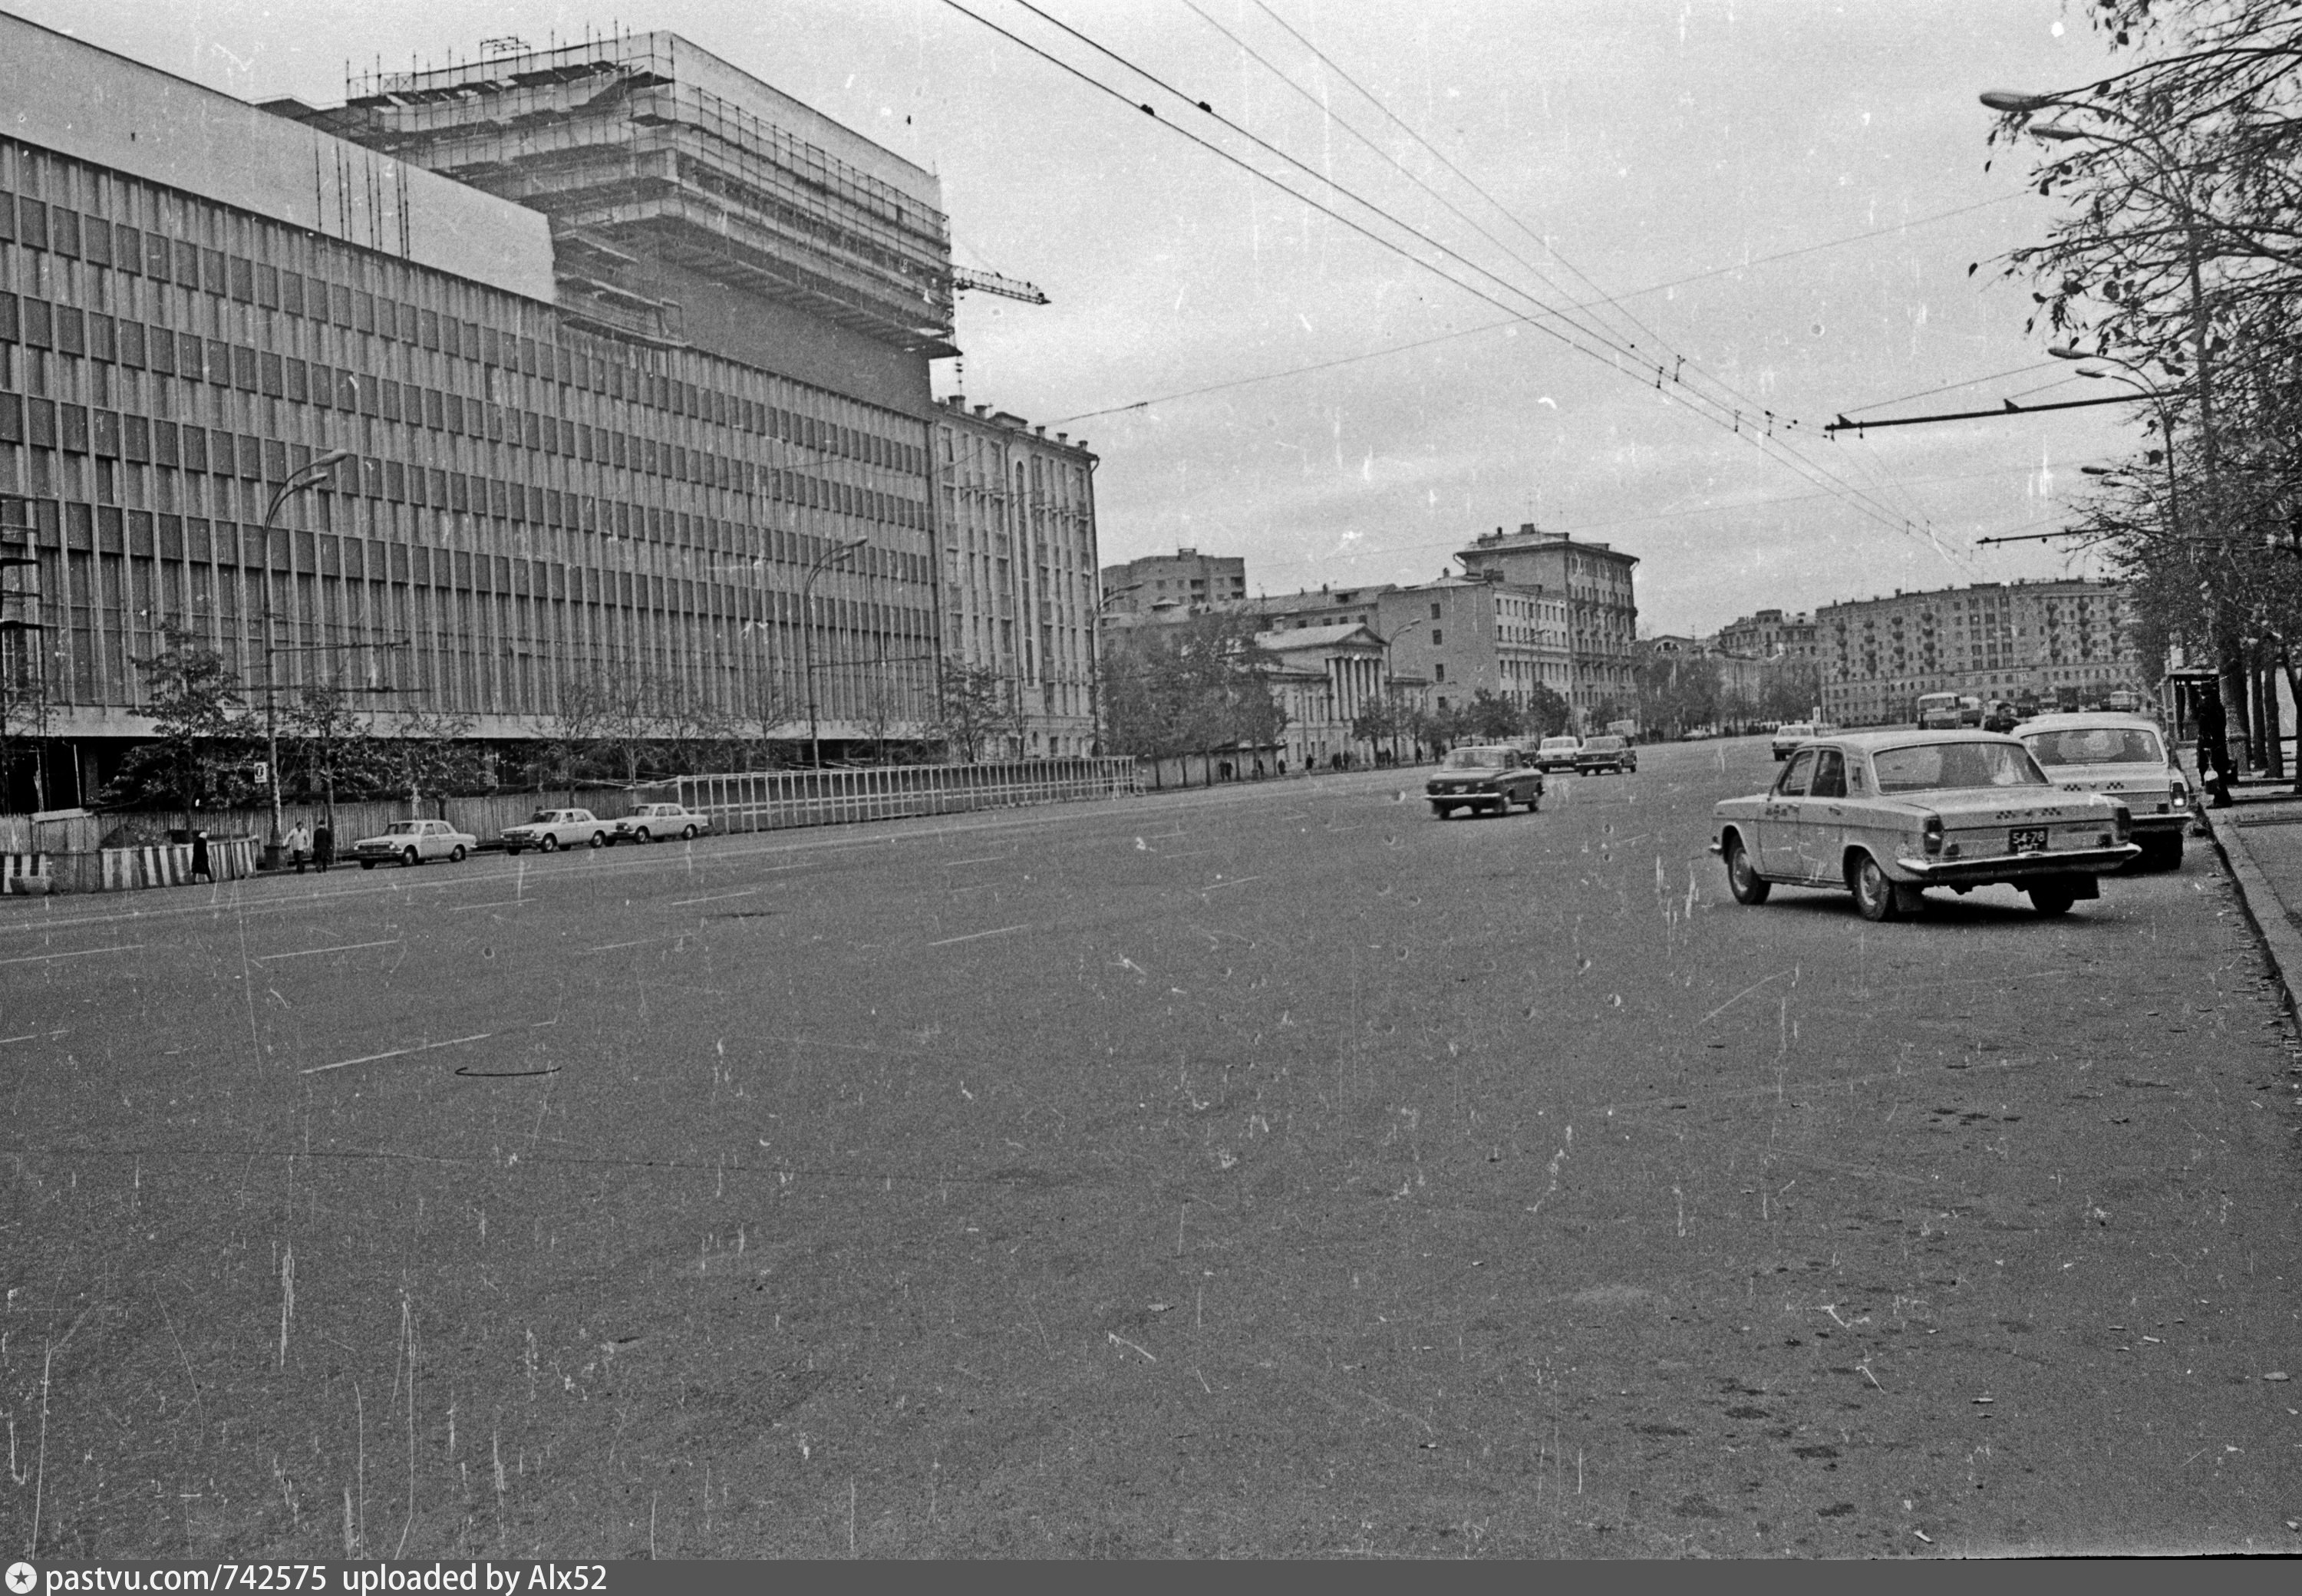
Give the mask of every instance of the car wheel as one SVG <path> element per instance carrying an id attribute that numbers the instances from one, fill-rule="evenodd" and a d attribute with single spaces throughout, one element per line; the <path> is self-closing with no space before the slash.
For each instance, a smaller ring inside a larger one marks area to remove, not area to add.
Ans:
<path id="1" fill-rule="evenodd" d="M 651 834 L 647 827 L 643 827 L 635 828 L 633 834 L 634 840 L 640 844 L 645 844 L 651 842 Z"/>
<path id="2" fill-rule="evenodd" d="M 607 841 L 605 833 L 595 831 L 589 838 L 588 846 L 593 849 L 597 849 L 605 845 Z"/>
<path id="3" fill-rule="evenodd" d="M 1858 910 L 1863 918 L 1873 922 L 1885 922 L 1898 919 L 1904 911 L 1903 898 L 1870 854 L 1861 855 L 1850 872 L 1851 882 Z"/>
<path id="4" fill-rule="evenodd" d="M 418 866 L 422 861 L 416 849 L 411 846 L 404 850 L 401 856 L 401 862 L 404 867 L 412 868 Z"/>
<path id="5" fill-rule="evenodd" d="M 522 850 L 519 846 L 507 846 L 505 851 L 508 856 L 516 858 L 521 853 Z"/>
<path id="6" fill-rule="evenodd" d="M 2138 862 L 2146 868 L 2155 869 L 2180 869 L 2183 859 L 2184 843 L 2180 831 L 2151 836 L 2143 841 L 2144 852 Z"/>
<path id="7" fill-rule="evenodd" d="M 1432 807 L 1435 819 L 1442 821 L 1450 818 L 1455 806 L 1451 804 L 1434 802 Z"/>
<path id="8" fill-rule="evenodd" d="M 681 835 L 684 841 L 693 841 L 697 835 L 697 828 L 691 824 L 684 827 Z"/>
<path id="9" fill-rule="evenodd" d="M 364 859 L 359 861 L 361 869 L 365 870 L 374 869 L 374 861 Z"/>
<path id="10" fill-rule="evenodd" d="M 557 851 L 559 845 L 556 835 L 547 833 L 541 840 L 539 846 L 541 851 L 548 853 Z"/>
<path id="11" fill-rule="evenodd" d="M 2027 889 L 2034 909 L 2042 917 L 2053 918 L 2066 914 L 2076 902 L 2076 895 L 2068 887 L 2059 884 L 2041 884 Z"/>
<path id="12" fill-rule="evenodd" d="M 466 849 L 460 844 L 453 847 L 449 856 L 449 861 L 454 862 L 463 862 L 466 857 Z"/>
<path id="13" fill-rule="evenodd" d="M 1770 895 L 1771 884 L 1758 874 L 1738 836 L 1730 840 L 1726 846 L 1725 861 L 1731 895 L 1738 903 L 1753 906 L 1764 903 Z"/>

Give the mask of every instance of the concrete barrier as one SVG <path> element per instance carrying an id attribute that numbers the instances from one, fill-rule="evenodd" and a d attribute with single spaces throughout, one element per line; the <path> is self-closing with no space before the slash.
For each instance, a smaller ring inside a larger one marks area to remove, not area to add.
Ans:
<path id="1" fill-rule="evenodd" d="M 909 766 L 773 771 L 679 777 L 676 783 L 677 802 L 712 816 L 716 828 L 727 831 L 754 831 L 848 823 L 1046 803 L 1110 798 L 1141 792 L 1136 760 L 1130 757 L 1062 759 L 964 765 Z"/>
<path id="2" fill-rule="evenodd" d="M 100 891 L 126 891 L 193 884 L 193 845 L 189 844 L 165 844 L 101 850 Z M 215 881 L 244 878 L 256 874 L 257 844 L 253 837 L 210 838 L 207 844 L 210 878 Z"/>

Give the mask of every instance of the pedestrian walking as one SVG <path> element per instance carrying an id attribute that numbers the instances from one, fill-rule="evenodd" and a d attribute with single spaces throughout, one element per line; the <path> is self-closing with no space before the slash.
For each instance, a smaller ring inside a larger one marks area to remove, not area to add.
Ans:
<path id="1" fill-rule="evenodd" d="M 210 858 L 206 832 L 203 829 L 194 831 L 191 839 L 191 879 L 195 882 L 205 879 L 213 883 Z"/>
<path id="2" fill-rule="evenodd" d="M 2232 773 L 2227 738 L 2227 714 L 2216 684 L 2208 681 L 2199 685 L 2195 716 L 2197 730 L 2197 757 L 2201 780 L 2213 791 L 2213 808 L 2232 807 L 2230 787 Z"/>
<path id="3" fill-rule="evenodd" d="M 323 874 L 329 869 L 334 857 L 335 846 L 332 827 L 323 822 L 313 829 L 313 857 L 317 870 Z"/>
<path id="4" fill-rule="evenodd" d="M 283 845 L 293 862 L 298 874 L 304 874 L 307 856 L 311 847 L 311 836 L 302 822 L 298 821 L 286 836 Z"/>

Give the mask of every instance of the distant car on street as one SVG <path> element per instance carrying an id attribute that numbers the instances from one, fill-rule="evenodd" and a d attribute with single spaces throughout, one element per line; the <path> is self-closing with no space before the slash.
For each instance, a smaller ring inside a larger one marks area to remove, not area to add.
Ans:
<path id="1" fill-rule="evenodd" d="M 1830 735 L 1836 728 L 1824 722 L 1811 721 L 1794 721 L 1781 723 L 1774 732 L 1770 744 L 1773 756 L 1778 762 L 1787 760 L 1793 751 L 1806 741 Z"/>
<path id="2" fill-rule="evenodd" d="M 1426 797 L 1436 817 L 1444 820 L 1458 807 L 1507 815 L 1512 803 L 1523 804 L 1530 812 L 1537 810 L 1545 788 L 1544 777 L 1519 750 L 1505 745 L 1475 745 L 1452 749 L 1426 783 Z"/>
<path id="3" fill-rule="evenodd" d="M 409 868 L 436 858 L 460 863 L 477 844 L 477 837 L 459 832 L 443 819 L 411 819 L 391 822 L 383 834 L 359 839 L 347 852 L 347 856 L 357 860 L 363 869 L 371 869 L 381 862 L 394 861 Z"/>
<path id="4" fill-rule="evenodd" d="M 1573 770 L 1575 756 L 1581 746 L 1580 739 L 1571 735 L 1559 735 L 1542 739 L 1532 758 L 1532 762 L 1537 770 L 1547 773 L 1556 770 Z"/>
<path id="5" fill-rule="evenodd" d="M 2057 789 L 2016 738 L 1976 731 L 1906 731 L 1844 734 L 1802 746 L 1790 756 L 1770 791 L 1718 803 L 1713 852 L 1723 859 L 1734 898 L 1743 905 L 1762 903 L 1776 884 L 1851 889 L 1863 919 L 1884 921 L 1917 911 L 1925 888 L 1940 886 L 1962 894 L 1980 885 L 2010 884 L 2027 893 L 2040 915 L 2060 916 L 2078 900 L 2099 897 L 2096 878 L 2138 857 L 2128 807 L 2112 794 Z"/>
<path id="6" fill-rule="evenodd" d="M 1617 773 L 1635 772 L 1637 769 L 1637 753 L 1626 738 L 1617 735 L 1601 735 L 1586 740 L 1576 753 L 1574 768 L 1578 774 L 1594 774 L 1603 770 Z"/>
<path id="7" fill-rule="evenodd" d="M 675 837 L 690 840 L 710 828 L 710 817 L 675 802 L 659 802 L 642 805 L 631 814 L 615 820 L 610 842 L 630 841 L 642 844 Z"/>
<path id="8" fill-rule="evenodd" d="M 2179 868 L 2193 811 L 2186 777 L 2174 762 L 2159 725 L 2141 714 L 2105 712 L 2044 715 L 2019 726 L 2014 732 L 2053 783 L 2065 790 L 2105 793 L 2125 803 L 2131 815 L 2134 839 L 2142 850 L 2141 863 L 2158 868 Z"/>
<path id="9" fill-rule="evenodd" d="M 502 836 L 507 853 L 516 856 L 529 846 L 546 853 L 580 844 L 595 848 L 607 845 L 611 837 L 611 827 L 584 808 L 537 810 L 528 822 L 506 828 Z"/>

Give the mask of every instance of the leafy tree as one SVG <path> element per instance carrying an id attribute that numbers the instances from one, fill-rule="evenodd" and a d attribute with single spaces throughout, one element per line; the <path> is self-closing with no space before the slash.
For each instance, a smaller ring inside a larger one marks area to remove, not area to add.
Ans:
<path id="1" fill-rule="evenodd" d="M 603 679 L 595 672 L 576 672 L 562 676 L 557 681 L 554 709 L 542 722 L 541 754 L 531 770 L 538 789 L 546 785 L 566 787 L 574 785 L 584 762 L 596 748 L 610 712 L 610 697 Z"/>
<path id="2" fill-rule="evenodd" d="M 38 740 L 46 735 L 49 701 L 38 632 L 28 628 L 18 629 L 0 621 L 0 812 L 4 812 L 14 790 L 15 772 L 20 760 L 31 760 L 35 787 L 38 786 Z"/>
<path id="3" fill-rule="evenodd" d="M 378 764 L 386 772 L 394 792 L 406 792 L 413 802 L 427 793 L 441 795 L 488 792 L 493 787 L 486 760 L 469 741 L 474 722 L 466 716 L 408 709 L 397 718 L 389 738 L 377 740 Z"/>
<path id="4" fill-rule="evenodd" d="M 1525 730 L 1527 735 L 1546 737 L 1562 735 L 1572 721 L 1572 707 L 1564 696 L 1547 685 L 1537 685 L 1527 690 L 1524 709 Z"/>
<path id="5" fill-rule="evenodd" d="M 1472 700 L 1457 712 L 1456 729 L 1458 737 L 1479 742 L 1500 742 L 1522 735 L 1525 728 L 1525 716 L 1517 705 L 1483 687 L 1474 691 Z"/>
<path id="6" fill-rule="evenodd" d="M 952 757 L 960 762 L 972 763 L 983 759 L 986 748 L 996 751 L 1022 735 L 1022 722 L 1014 685 L 992 667 L 948 659 L 942 665 L 934 720 L 928 728 L 931 735 L 942 741 Z"/>
<path id="7" fill-rule="evenodd" d="M 1180 621 L 1106 634 L 1101 695 L 1114 751 L 1150 757 L 1278 742 L 1285 728 L 1285 714 L 1271 690 L 1267 676 L 1276 661 L 1256 643 L 1257 617 L 1231 612 L 1206 612 Z"/>
<path id="8" fill-rule="evenodd" d="M 156 742 L 132 752 L 104 798 L 108 802 L 133 802 L 164 794 L 173 799 L 188 829 L 193 826 L 193 811 L 213 801 L 228 802 L 245 790 L 228 768 L 245 760 L 256 733 L 245 718 L 240 681 L 223 657 L 191 629 L 171 618 L 162 623 L 160 649 L 132 660 L 141 680 L 146 710 L 153 720 Z"/>

